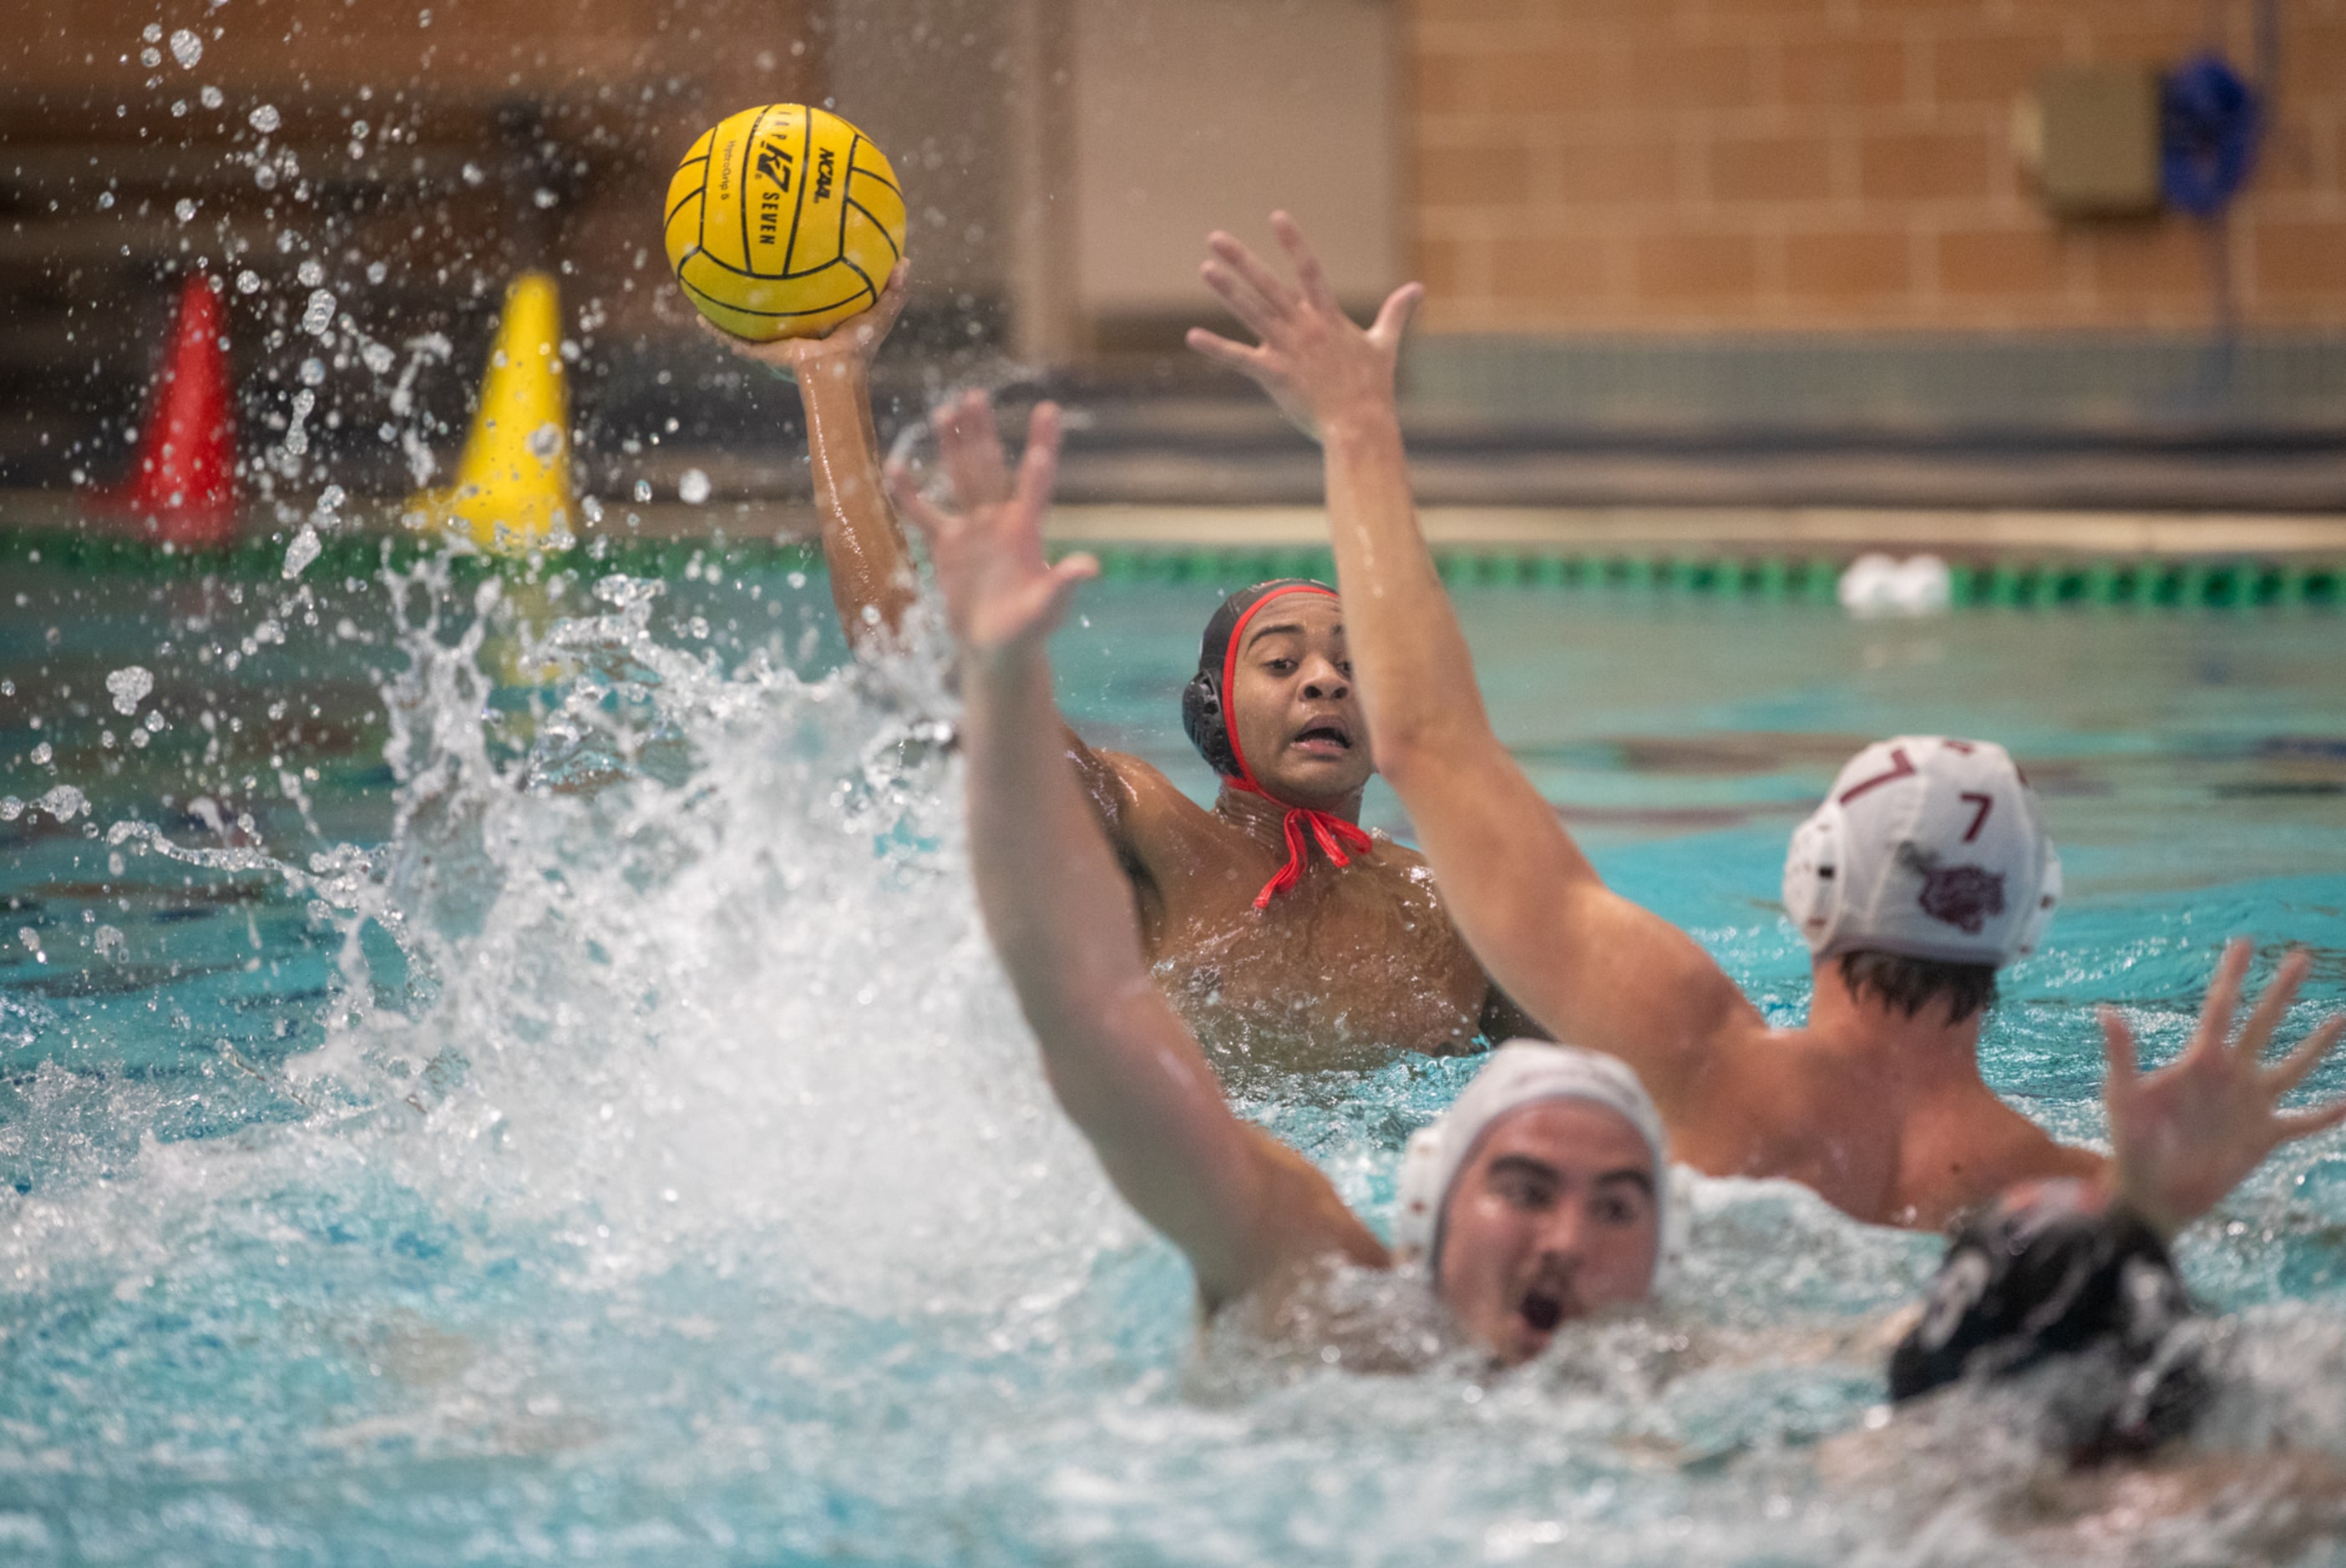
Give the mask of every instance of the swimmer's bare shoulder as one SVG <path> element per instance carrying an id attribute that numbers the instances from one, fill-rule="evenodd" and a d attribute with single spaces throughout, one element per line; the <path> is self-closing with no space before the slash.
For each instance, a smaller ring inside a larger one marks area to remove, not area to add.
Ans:
<path id="1" fill-rule="evenodd" d="M 1069 728 L 1068 755 L 1127 875 L 1154 881 L 1171 868 L 1166 862 L 1170 854 L 1196 855 L 1211 838 L 1216 828 L 1213 814 L 1192 800 L 1160 770 L 1136 755 L 1093 749 Z"/>

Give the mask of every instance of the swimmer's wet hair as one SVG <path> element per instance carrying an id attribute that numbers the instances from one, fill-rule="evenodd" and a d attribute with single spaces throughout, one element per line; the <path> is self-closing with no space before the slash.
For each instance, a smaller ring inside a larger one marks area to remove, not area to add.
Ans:
<path id="1" fill-rule="evenodd" d="M 1876 950 L 1860 950 L 1843 953 L 1838 961 L 1843 981 L 1856 995 L 1872 993 L 1912 1019 L 1934 1003 L 1945 1002 L 1948 1024 L 1957 1024 L 1992 1006 L 1997 996 L 1996 968 L 1991 964 L 1957 962 L 1914 957 Z"/>
<path id="2" fill-rule="evenodd" d="M 2203 1340 L 2183 1331 L 2194 1310 L 2165 1244 L 2151 1227 L 2080 1180 L 2022 1182 L 1958 1228 L 1932 1285 L 1923 1314 L 1892 1353 L 1886 1375 L 1892 1401 L 1902 1403 L 1959 1380 L 2000 1381 L 2046 1369 L 2042 1437 L 2076 1464 L 2150 1451 L 2188 1431 L 2215 1392 Z"/>

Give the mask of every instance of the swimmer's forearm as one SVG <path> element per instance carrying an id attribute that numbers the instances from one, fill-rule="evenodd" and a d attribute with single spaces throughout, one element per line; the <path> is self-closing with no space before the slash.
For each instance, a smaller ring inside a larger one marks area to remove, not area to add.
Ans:
<path id="1" fill-rule="evenodd" d="M 1086 998 L 1113 991 L 1130 976 L 1147 977 L 1129 891 L 1066 752 L 1066 729 L 1055 704 L 1048 661 L 1039 643 L 971 654 L 965 667 L 964 748 L 969 759 L 970 830 L 978 891 L 988 927 L 1032 1021 L 1040 1028 L 1082 1013 Z"/>
<path id="2" fill-rule="evenodd" d="M 1475 809 L 1476 801 L 1454 799 L 1462 788 L 1476 791 L 1482 806 L 1495 805 L 1488 788 L 1499 771 L 1520 775 L 1491 728 L 1463 631 L 1423 535 L 1413 502 L 1396 407 L 1388 397 L 1325 422 L 1322 433 L 1328 500 L 1348 634 L 1378 768 L 1409 805 L 1422 834 L 1434 835 Z M 1565 874 L 1595 882 L 1596 874 L 1567 834 L 1556 833 Z M 1535 797 L 1520 804 L 1554 820 Z"/>
<path id="3" fill-rule="evenodd" d="M 1321 421 L 1330 510 L 1347 631 L 1377 765 L 1410 812 L 1453 919 L 1495 982 L 1553 1036 L 1610 1052 L 1631 1063 L 1671 1115 L 1697 1086 L 1721 1029 L 1757 1022 L 1739 991 L 1697 943 L 1666 921 L 1610 892 L 1556 814 L 1494 733 L 1478 691 L 1470 650 L 1417 524 L 1397 416 L 1389 401 Z"/>
<path id="4" fill-rule="evenodd" d="M 1419 749 L 1441 747 L 1446 735 L 1488 728 L 1463 635 L 1420 532 L 1396 410 L 1388 398 L 1371 402 L 1323 423 L 1321 430 L 1327 497 L 1351 652 L 1360 674 L 1372 738 L 1382 769 L 1403 767 Z"/>
<path id="5" fill-rule="evenodd" d="M 1200 1049 L 1148 976 L 1130 891 L 1066 754 L 1046 657 L 1038 643 L 989 652 L 972 650 L 964 673 L 971 848 L 984 920 L 1040 1045 L 1055 1095 L 1091 1144 L 1117 1190 L 1190 1258 L 1207 1299 L 1215 1302 L 1249 1288 L 1276 1254 L 1280 1216 L 1265 1217 L 1263 1157 L 1228 1105 Z"/>
<path id="6" fill-rule="evenodd" d="M 816 500 L 834 606 L 852 645 L 862 647 L 895 635 L 918 590 L 905 536 L 886 495 L 867 372 L 860 362 L 842 357 L 802 366 L 798 376 L 806 421 Z"/>

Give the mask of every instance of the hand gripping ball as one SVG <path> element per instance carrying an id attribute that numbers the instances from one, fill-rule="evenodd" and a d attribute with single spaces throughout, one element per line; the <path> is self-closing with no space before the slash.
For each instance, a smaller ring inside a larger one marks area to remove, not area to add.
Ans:
<path id="1" fill-rule="evenodd" d="M 754 341 L 819 334 L 875 302 L 903 248 L 904 202 L 889 160 L 853 125 L 822 109 L 797 105 L 771 105 L 734 114 L 700 137 L 679 165 L 668 194 L 664 246 L 684 292 L 706 317 L 728 332 Z"/>

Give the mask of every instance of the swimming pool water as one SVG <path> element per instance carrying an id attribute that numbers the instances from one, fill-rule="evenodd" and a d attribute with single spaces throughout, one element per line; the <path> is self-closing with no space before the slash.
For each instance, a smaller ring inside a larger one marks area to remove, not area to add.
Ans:
<path id="1" fill-rule="evenodd" d="M 1928 1277 L 1934 1243 L 1848 1224 L 1792 1188 L 1700 1182 L 1692 1244 L 1652 1319 L 1575 1332 L 1524 1373 L 1377 1379 L 1192 1355 L 1186 1269 L 1120 1207 L 1053 1106 L 974 916 L 934 667 L 841 669 L 823 584 L 773 572 L 649 585 L 157 581 L 26 567 L 0 583 L 1 934 L 0 1560 L 36 1563 L 1868 1562 L 2338 1560 L 2335 1526 L 2245 1480 L 2228 1501 L 2086 1540 L 2048 1522 L 2016 1409 L 1976 1398 L 1873 1434 L 1883 1462 L 1854 1471 L 1829 1458 L 1882 1396 L 1870 1325 Z M 2222 938 L 2313 944 L 2318 962 L 2297 1026 L 2346 1000 L 2346 706 L 2335 618 L 2302 614 L 1998 614 L 1860 624 L 1822 608 L 1495 588 L 1459 596 L 1497 724 L 1618 885 L 1692 929 L 1775 1017 L 1800 1015 L 1807 963 L 1774 901 L 1784 838 L 1849 751 L 1882 732 L 1951 729 L 2010 744 L 2045 795 L 2070 891 L 2045 950 L 2010 972 L 1983 1051 L 1990 1081 L 2064 1136 L 2099 1135 L 2094 1002 L 2135 1007 L 2157 1052 L 2179 1042 Z M 2346 1145 L 2335 1137 L 2280 1156 L 2181 1248 L 2194 1289 L 2219 1309 L 2227 1396 L 2207 1443 L 2346 1454 Z M 1206 788 L 1173 716 L 1216 585 L 1091 586 L 1057 645 L 1063 697 L 1080 728 Z M 1400 1146 L 1474 1066 L 1404 1059 L 1378 1071 L 1250 1081 L 1244 1101 L 1382 1222 Z M 154 680 L 122 713 L 107 677 L 135 665 Z"/>

